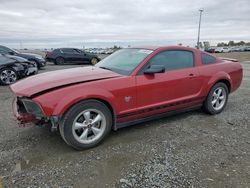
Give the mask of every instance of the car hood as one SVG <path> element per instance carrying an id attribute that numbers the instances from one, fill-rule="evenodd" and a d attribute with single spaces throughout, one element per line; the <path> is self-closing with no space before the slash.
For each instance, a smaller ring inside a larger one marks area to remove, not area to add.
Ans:
<path id="1" fill-rule="evenodd" d="M 21 54 L 29 56 L 34 56 L 35 57 L 42 58 L 42 56 L 37 54 L 31 53 L 21 53 Z"/>
<path id="2" fill-rule="evenodd" d="M 21 63 L 26 62 L 28 62 L 28 60 L 22 57 L 11 55 L 4 55 L 7 57 Z"/>
<path id="3" fill-rule="evenodd" d="M 18 96 L 32 97 L 34 95 L 54 89 L 64 87 L 75 84 L 94 81 L 99 80 L 117 77 L 123 76 L 121 75 L 108 70 L 106 70 L 96 67 L 89 66 L 89 67 L 74 68 L 61 70 L 57 71 L 53 71 L 36 75 L 22 80 L 17 82 L 14 84 L 10 86 L 12 91 Z"/>
<path id="4" fill-rule="evenodd" d="M 30 53 L 19 53 L 18 56 L 28 59 L 32 59 L 35 58 L 39 59 L 43 59 L 41 55 Z"/>

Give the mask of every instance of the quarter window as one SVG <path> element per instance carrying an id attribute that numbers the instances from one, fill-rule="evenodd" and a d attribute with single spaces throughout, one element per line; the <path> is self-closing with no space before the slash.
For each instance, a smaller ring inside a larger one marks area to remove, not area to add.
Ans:
<path id="1" fill-rule="evenodd" d="M 192 67 L 194 67 L 194 57 L 193 52 L 189 51 L 181 50 L 171 50 L 167 51 L 161 52 L 155 56 L 150 60 L 149 65 L 161 65 L 165 66 L 166 71 L 171 70 L 182 69 Z"/>
<path id="2" fill-rule="evenodd" d="M 216 58 L 207 54 L 202 53 L 201 57 L 202 59 L 202 64 L 212 64 L 216 62 Z"/>

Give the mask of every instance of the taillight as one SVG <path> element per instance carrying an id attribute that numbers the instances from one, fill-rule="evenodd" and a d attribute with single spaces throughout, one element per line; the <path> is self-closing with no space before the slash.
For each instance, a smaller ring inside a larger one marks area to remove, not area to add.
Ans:
<path id="1" fill-rule="evenodd" d="M 52 53 L 53 52 L 47 52 L 45 56 L 46 57 L 50 56 Z"/>

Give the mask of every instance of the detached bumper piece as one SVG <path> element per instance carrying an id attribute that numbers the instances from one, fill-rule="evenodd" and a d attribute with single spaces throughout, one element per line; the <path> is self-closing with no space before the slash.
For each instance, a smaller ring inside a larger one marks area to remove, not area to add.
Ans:
<path id="1" fill-rule="evenodd" d="M 38 70 L 38 68 L 36 67 L 30 67 L 27 69 L 26 76 L 34 75 L 37 74 Z"/>
<path id="2" fill-rule="evenodd" d="M 16 118 L 18 122 L 19 126 L 25 126 L 25 124 L 29 123 L 42 124 L 46 122 L 47 122 L 47 118 L 46 118 L 40 105 L 33 101 L 29 99 L 23 98 L 16 98 L 13 102 L 13 111 Z"/>

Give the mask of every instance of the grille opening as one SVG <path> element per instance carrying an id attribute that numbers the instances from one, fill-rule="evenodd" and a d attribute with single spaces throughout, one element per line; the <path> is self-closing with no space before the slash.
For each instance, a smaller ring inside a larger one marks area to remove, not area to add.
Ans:
<path id="1" fill-rule="evenodd" d="M 27 111 L 22 101 L 18 99 L 17 102 L 17 111 L 21 113 L 27 113 Z"/>

